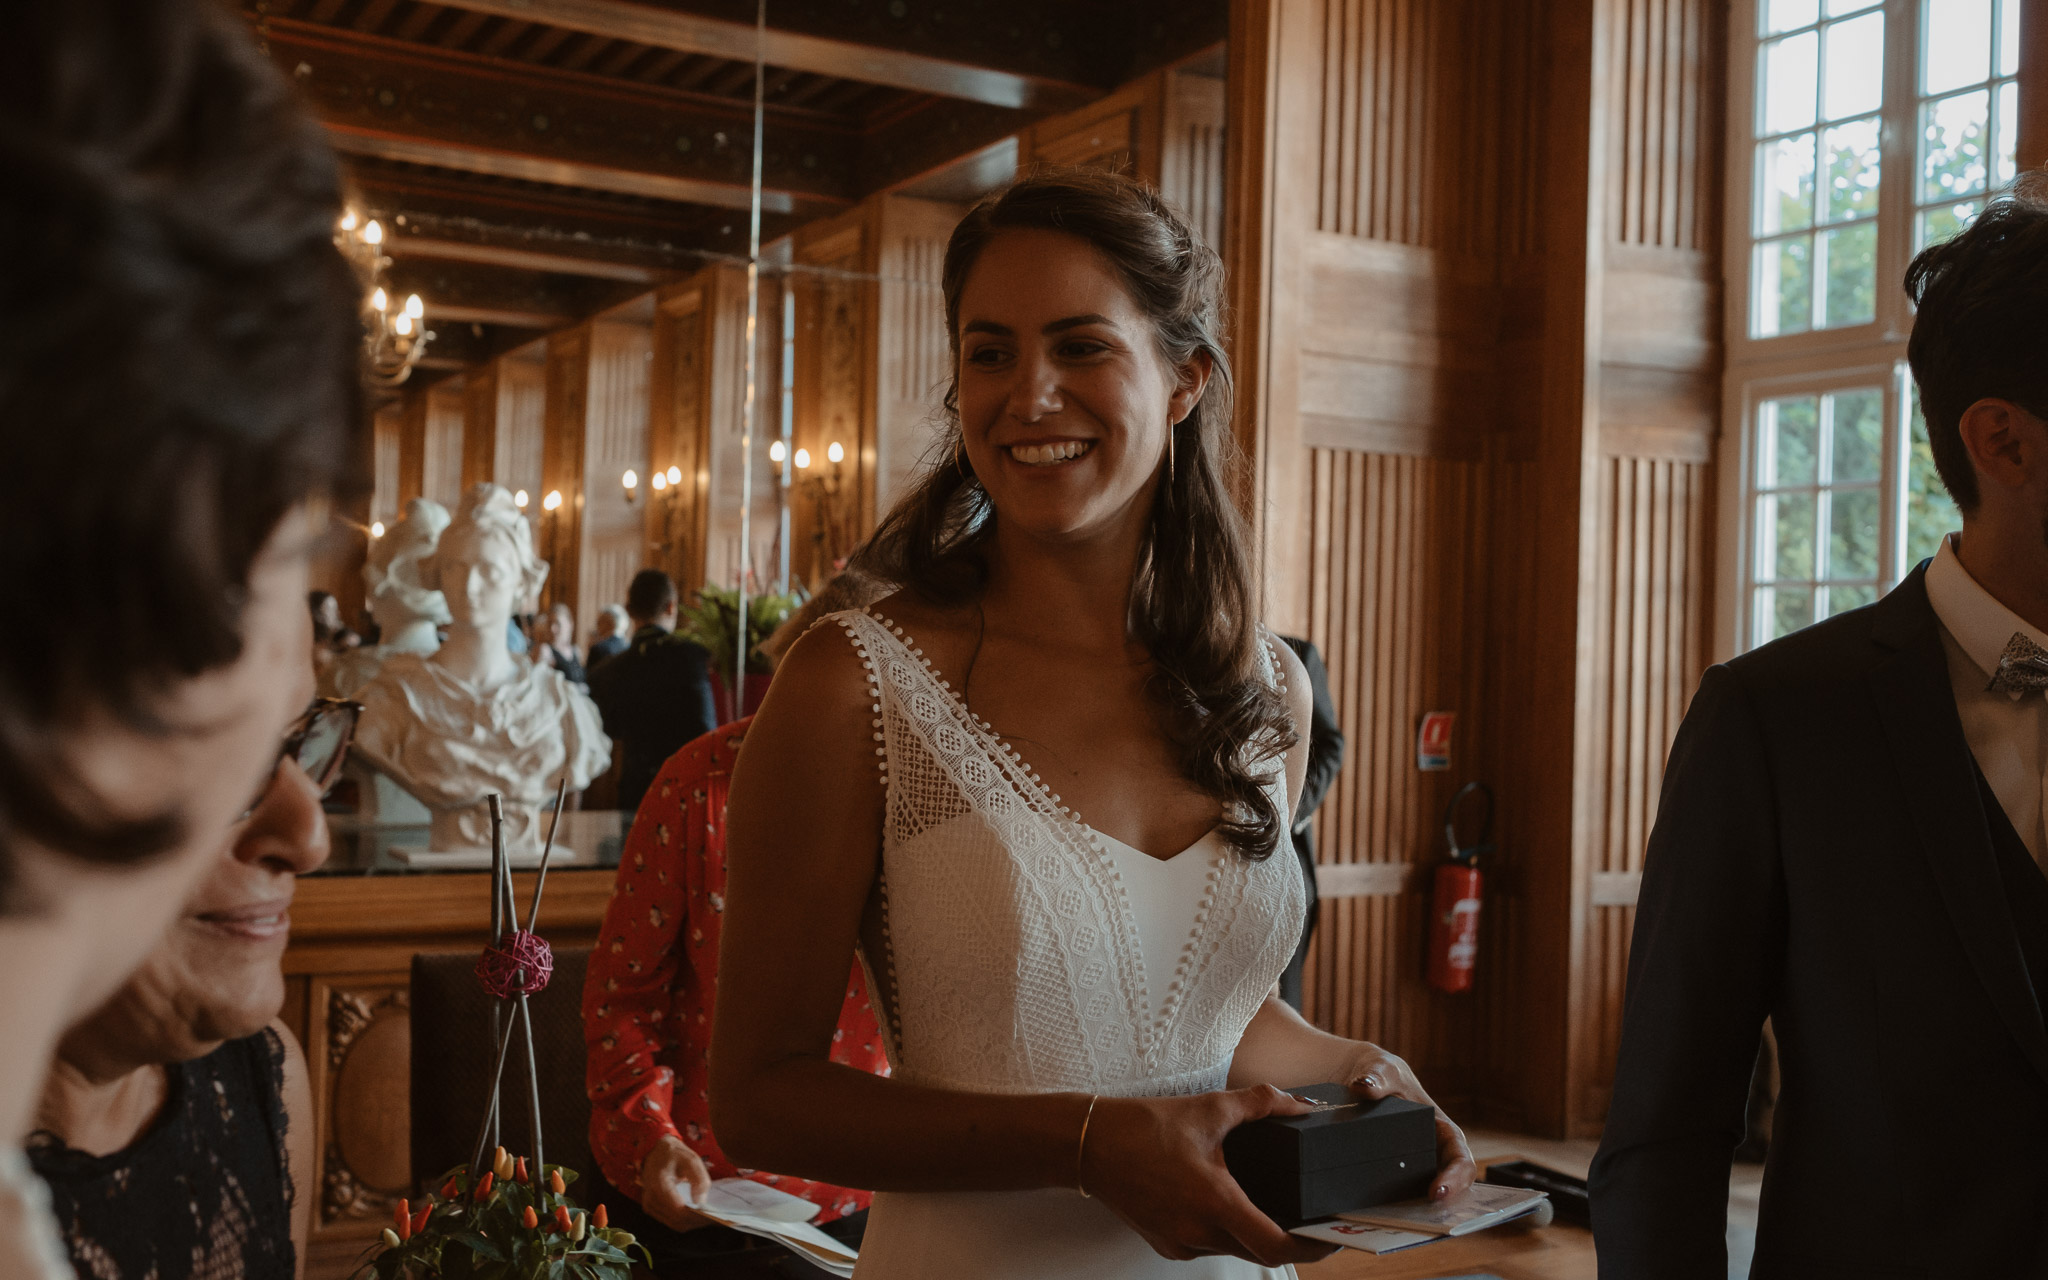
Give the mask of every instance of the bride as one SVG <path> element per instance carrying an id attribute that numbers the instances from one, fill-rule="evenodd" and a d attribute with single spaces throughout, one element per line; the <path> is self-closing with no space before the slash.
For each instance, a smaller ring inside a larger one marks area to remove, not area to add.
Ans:
<path id="1" fill-rule="evenodd" d="M 902 589 L 865 611 L 836 614 L 789 651 L 740 756 L 728 806 L 729 874 L 710 1101 L 721 1146 L 741 1165 L 877 1189 L 858 1274 L 896 1278 L 1276 1277 L 1328 1251 L 1285 1232 L 1251 1205 L 1222 1165 L 1220 1139 L 1240 1122 L 1308 1109 L 1275 1087 L 1341 1080 L 1362 1096 L 1430 1099 L 1399 1057 L 1308 1026 L 1273 993 L 1304 919 L 1300 869 L 1283 848 L 1305 767 L 1310 691 L 1299 661 L 1259 625 L 1247 537 L 1231 500 L 1230 376 L 1219 340 L 1220 263 L 1181 217 L 1147 189 L 1109 174 L 1058 170 L 1026 179 L 975 208 L 951 237 L 942 282 L 955 361 L 950 449 L 888 517 L 862 556 L 862 568 Z M 882 1013 L 893 1079 L 834 1065 L 832 1037 L 856 945 Z M 1438 1197 L 1463 1191 L 1475 1171 L 1461 1132 L 1440 1115 Z"/>

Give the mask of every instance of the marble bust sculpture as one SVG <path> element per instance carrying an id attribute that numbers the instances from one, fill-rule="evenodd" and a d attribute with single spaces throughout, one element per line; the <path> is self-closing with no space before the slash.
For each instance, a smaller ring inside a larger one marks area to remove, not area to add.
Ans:
<path id="1" fill-rule="evenodd" d="M 364 706 L 354 751 L 425 804 L 432 813 L 431 847 L 438 852 L 489 848 L 490 828 L 484 797 L 492 791 L 502 795 L 508 851 L 537 851 L 545 835 L 541 817 L 564 774 L 571 790 L 580 790 L 609 766 L 611 747 L 594 702 L 556 670 L 517 659 L 507 648 L 507 623 L 514 613 L 537 596 L 549 567 L 534 554 L 530 527 L 504 488 L 488 483 L 472 486 L 432 554 L 419 562 L 419 583 L 443 594 L 450 617 L 448 638 L 433 654 L 395 653 L 355 696 Z"/>
<path id="2" fill-rule="evenodd" d="M 451 519 L 445 507 L 429 499 L 416 497 L 407 506 L 405 516 L 371 543 L 362 573 L 368 606 L 381 632 L 380 644 L 342 654 L 322 673 L 322 694 L 348 698 L 373 678 L 386 659 L 398 653 L 431 654 L 440 646 L 437 628 L 451 621 L 443 593 L 420 582 L 420 563 L 434 552 Z"/>

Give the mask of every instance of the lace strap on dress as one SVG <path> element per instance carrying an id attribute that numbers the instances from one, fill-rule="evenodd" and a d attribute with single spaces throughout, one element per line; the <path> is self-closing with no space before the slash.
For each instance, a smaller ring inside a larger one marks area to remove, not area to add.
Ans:
<path id="1" fill-rule="evenodd" d="M 889 779 L 889 770 L 880 680 L 876 657 L 859 622 L 868 616 L 859 610 L 850 610 L 819 620 L 835 622 L 844 630 L 861 659 L 865 670 L 871 704 L 871 729 L 880 782 L 886 789 Z"/>

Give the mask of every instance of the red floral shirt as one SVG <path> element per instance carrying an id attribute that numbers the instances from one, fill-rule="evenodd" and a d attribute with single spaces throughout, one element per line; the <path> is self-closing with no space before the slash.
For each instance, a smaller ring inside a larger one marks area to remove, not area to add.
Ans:
<path id="1" fill-rule="evenodd" d="M 792 1177 L 736 1168 L 719 1147 L 708 1121 L 708 1066 L 725 886 L 725 813 L 730 775 L 749 720 L 741 720 L 689 742 L 666 762 L 642 802 L 625 843 L 617 880 L 589 966 L 581 1007 L 588 1054 L 586 1084 L 592 1107 L 590 1146 L 604 1174 L 620 1190 L 637 1198 L 641 1163 L 660 1137 L 675 1134 L 703 1159 L 713 1179 L 741 1175 L 812 1200 L 822 1207 L 816 1221 L 830 1221 L 868 1206 L 871 1194 Z M 885 1076 L 888 1072 L 883 1044 L 858 961 L 854 964 L 830 1055 L 834 1061 Z"/>

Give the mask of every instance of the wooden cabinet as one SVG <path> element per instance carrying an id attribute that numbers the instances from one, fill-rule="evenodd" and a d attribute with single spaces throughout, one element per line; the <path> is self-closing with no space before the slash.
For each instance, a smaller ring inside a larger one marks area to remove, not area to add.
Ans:
<path id="1" fill-rule="evenodd" d="M 348 1275 L 386 1222 L 394 1199 L 409 1194 L 410 964 L 415 951 L 481 948 L 490 921 L 485 874 L 313 876 L 300 882 L 293 912 L 293 940 L 284 960 L 288 989 L 285 1017 L 305 1048 L 313 1099 L 315 1185 L 298 1191 L 315 1199 L 306 1270 L 307 1280 L 337 1280 Z M 613 870 L 551 871 L 539 931 L 558 947 L 593 943 L 614 881 Z M 514 876 L 517 902 L 531 901 L 532 875 Z"/>

